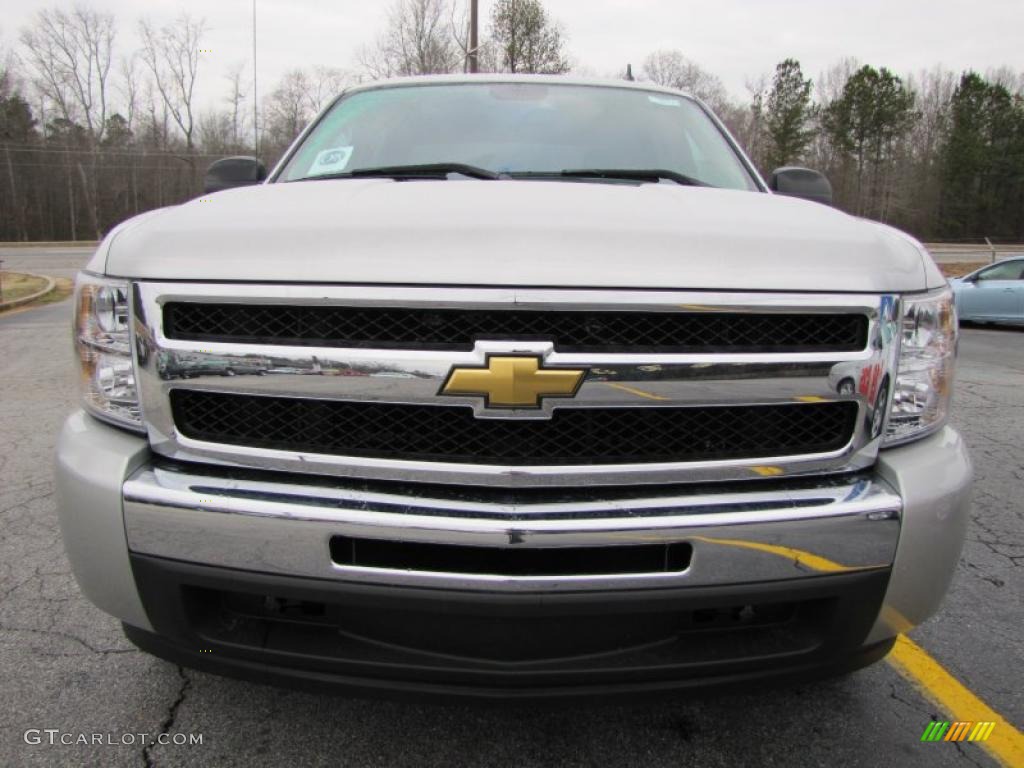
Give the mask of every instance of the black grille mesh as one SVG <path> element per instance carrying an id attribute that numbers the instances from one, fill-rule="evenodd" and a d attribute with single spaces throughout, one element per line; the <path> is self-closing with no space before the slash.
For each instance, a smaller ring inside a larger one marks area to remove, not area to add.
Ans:
<path id="1" fill-rule="evenodd" d="M 556 348 L 569 353 L 607 350 L 648 351 L 853 351 L 865 348 L 867 317 L 856 314 L 783 314 L 561 311 L 402 308 L 223 304 L 171 302 L 164 309 L 164 334 L 169 338 L 182 340 L 289 345 L 398 348 L 472 349 L 474 340 L 537 339 L 554 341 Z"/>
<path id="2" fill-rule="evenodd" d="M 468 407 L 361 403 L 217 393 L 181 389 L 170 392 L 176 426 L 185 437 L 219 443 L 349 456 L 516 465 L 612 464 L 749 458 L 827 452 L 843 447 L 853 435 L 857 406 L 851 402 L 749 406 L 673 408 L 652 406 L 638 408 L 558 409 L 550 420 L 476 419 Z"/>

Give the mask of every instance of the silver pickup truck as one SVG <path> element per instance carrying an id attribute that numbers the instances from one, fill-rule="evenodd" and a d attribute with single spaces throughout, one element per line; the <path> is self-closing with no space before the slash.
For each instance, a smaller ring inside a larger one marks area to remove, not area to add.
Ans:
<path id="1" fill-rule="evenodd" d="M 221 191 L 129 220 L 108 235 L 77 282 L 74 337 L 83 408 L 67 420 L 57 450 L 59 512 L 67 554 L 84 595 L 118 619 L 138 647 L 182 665 L 270 683 L 349 691 L 518 700 L 747 686 L 843 673 L 883 658 L 897 636 L 936 612 L 957 563 L 967 520 L 971 465 L 961 437 L 948 424 L 958 327 L 948 285 L 921 244 L 893 229 L 830 208 L 828 181 L 808 169 L 780 168 L 766 184 L 712 113 L 682 93 L 645 84 L 496 76 L 398 79 L 350 89 L 322 112 L 268 176 L 255 159 L 231 158 L 211 166 L 207 188 Z"/>

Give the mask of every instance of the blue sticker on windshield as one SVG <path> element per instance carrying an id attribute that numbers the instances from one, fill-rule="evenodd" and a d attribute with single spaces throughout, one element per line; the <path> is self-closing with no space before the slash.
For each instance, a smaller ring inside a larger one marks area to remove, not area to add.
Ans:
<path id="1" fill-rule="evenodd" d="M 653 103 L 663 106 L 674 107 L 681 107 L 681 99 L 664 96 L 649 95 L 648 100 Z"/>
<path id="2" fill-rule="evenodd" d="M 344 171 L 350 159 L 354 149 L 351 145 L 323 150 L 318 154 L 307 174 L 308 175 L 320 175 Z"/>

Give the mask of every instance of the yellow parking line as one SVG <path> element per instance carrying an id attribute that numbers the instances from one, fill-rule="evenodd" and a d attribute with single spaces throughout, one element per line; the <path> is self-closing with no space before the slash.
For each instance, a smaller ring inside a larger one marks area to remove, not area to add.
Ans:
<path id="1" fill-rule="evenodd" d="M 670 398 L 659 395 L 618 383 L 604 382 L 608 386 L 617 389 L 642 397 L 653 400 L 662 401 L 668 401 Z"/>
<path id="2" fill-rule="evenodd" d="M 921 647 L 901 632 L 886 660 L 925 697 L 954 720 L 962 722 L 993 722 L 988 740 L 973 742 L 985 750 L 1003 766 L 1016 768 L 1024 765 L 1024 735 L 959 681 Z M 693 537 L 707 543 L 748 548 L 792 559 L 817 571 L 843 571 L 846 567 L 828 559 L 799 549 L 742 540 L 705 537 Z M 885 618 L 893 626 L 909 627 L 909 622 L 894 611 L 888 611 Z"/>
<path id="3" fill-rule="evenodd" d="M 920 691 L 928 699 L 952 718 L 962 721 L 995 723 L 987 740 L 983 742 L 974 742 L 1004 766 L 1024 766 L 1024 737 L 1015 727 L 962 684 L 922 648 L 907 637 L 901 634 L 887 659 L 891 665 Z"/>

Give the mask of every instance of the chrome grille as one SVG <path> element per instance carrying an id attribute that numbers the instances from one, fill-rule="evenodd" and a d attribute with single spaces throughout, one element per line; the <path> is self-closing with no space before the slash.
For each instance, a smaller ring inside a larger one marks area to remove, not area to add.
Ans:
<path id="1" fill-rule="evenodd" d="M 898 339 L 892 320 L 899 298 L 891 295 L 795 294 L 232 284 L 158 283 L 134 283 L 133 324 L 142 406 L 154 452 L 173 458 L 251 468 L 393 481 L 507 488 L 688 483 L 837 473 L 863 469 L 874 463 L 879 443 L 871 416 L 894 370 Z M 481 396 L 439 394 L 454 367 L 482 368 L 493 355 L 537 357 L 545 369 L 567 368 L 585 371 L 575 396 L 544 399 L 538 409 L 490 408 Z M 389 319 L 359 329 L 353 319 Z M 258 317 L 272 318 L 271 325 L 248 324 Z"/>

